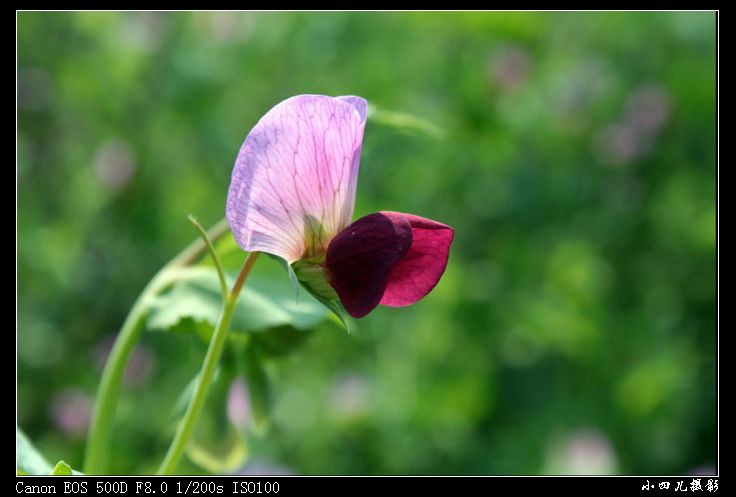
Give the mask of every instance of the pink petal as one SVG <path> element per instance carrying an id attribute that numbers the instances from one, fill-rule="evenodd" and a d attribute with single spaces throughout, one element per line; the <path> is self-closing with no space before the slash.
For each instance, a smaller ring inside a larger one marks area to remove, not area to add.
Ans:
<path id="1" fill-rule="evenodd" d="M 289 263 L 324 250 L 330 239 L 347 226 L 352 218 L 367 104 L 363 98 L 351 96 L 333 97 L 314 95 L 299 95 L 278 104 L 262 117 L 246 138 L 237 157 L 227 200 L 226 215 L 237 242 L 245 251 L 262 251 L 282 257 Z"/>
<path id="2" fill-rule="evenodd" d="M 382 212 L 388 217 L 404 217 L 410 224 L 412 232 L 412 243 L 408 253 L 394 266 L 384 293 L 380 301 L 381 305 L 396 307 L 411 305 L 425 296 L 435 287 L 445 270 L 448 259 L 450 246 L 454 237 L 454 230 L 449 226 L 432 220 L 409 214 L 390 212 Z"/>
<path id="3" fill-rule="evenodd" d="M 337 235 L 329 245 L 325 260 L 330 282 L 348 313 L 355 318 L 363 317 L 378 305 L 383 295 L 394 267 L 407 253 L 412 243 L 412 230 L 407 217 L 390 215 L 380 212 L 368 215 L 357 220 Z"/>

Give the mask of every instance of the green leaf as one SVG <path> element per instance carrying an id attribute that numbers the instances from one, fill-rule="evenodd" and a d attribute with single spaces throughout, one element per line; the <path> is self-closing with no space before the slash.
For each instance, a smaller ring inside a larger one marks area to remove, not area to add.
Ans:
<path id="1" fill-rule="evenodd" d="M 33 445 L 21 429 L 16 427 L 16 464 L 17 474 L 28 475 L 48 475 L 52 474 L 52 467 L 47 461 Z"/>
<path id="2" fill-rule="evenodd" d="M 242 467 L 246 461 L 249 454 L 244 435 L 238 432 L 228 419 L 228 402 L 229 392 L 236 373 L 226 368 L 219 368 L 218 373 L 211 384 L 203 414 L 198 422 L 187 448 L 187 455 L 190 460 L 207 471 L 214 474 L 223 474 L 230 473 Z"/>
<path id="3" fill-rule="evenodd" d="M 244 351 L 243 358 L 243 370 L 248 391 L 251 412 L 253 416 L 255 432 L 260 435 L 266 434 L 270 427 L 270 418 L 271 396 L 270 385 L 268 377 L 263 365 L 261 357 L 253 347 L 249 347 Z"/>
<path id="4" fill-rule="evenodd" d="M 215 249 L 224 267 L 241 267 L 243 263 L 243 250 L 237 243 L 231 231 L 229 229 L 228 232 L 215 242 Z M 212 263 L 207 259 L 202 263 L 209 267 L 214 267 Z"/>
<path id="5" fill-rule="evenodd" d="M 194 439 L 190 441 L 187 450 L 187 457 L 194 463 L 212 474 L 226 474 L 231 473 L 244 466 L 248 456 L 248 448 L 244 437 L 237 432 L 232 426 L 228 426 L 228 436 L 223 440 L 219 440 L 215 443 L 211 444 L 205 444 Z"/>
<path id="6" fill-rule="evenodd" d="M 172 410 L 172 418 L 177 420 L 183 417 L 193 396 L 195 388 L 199 378 L 199 374 L 196 374 L 186 385 L 178 397 Z M 215 373 L 213 381 L 216 381 L 219 373 L 219 368 Z"/>
<path id="7" fill-rule="evenodd" d="M 298 303 L 286 280 L 281 281 L 265 280 L 252 275 L 248 280 L 235 307 L 231 324 L 231 331 L 245 333 L 258 333 L 272 328 L 288 326 L 298 330 L 309 330 L 326 318 L 326 310 L 312 298 L 302 298 Z M 213 269 L 200 267 L 178 269 L 172 276 L 174 282 L 169 291 L 153 300 L 147 321 L 148 329 L 180 331 L 185 328 L 191 329 L 203 325 L 198 331 L 211 334 L 221 311 L 222 303 L 217 276 Z M 231 286 L 236 276 L 227 272 L 226 278 Z"/>
<path id="8" fill-rule="evenodd" d="M 281 327 L 268 330 L 268 332 L 255 335 L 251 335 L 253 339 L 252 342 L 257 345 L 259 350 L 263 355 L 272 356 L 286 356 L 304 344 L 312 335 L 311 331 L 300 331 L 290 327 Z M 333 315 L 330 315 L 331 320 Z"/>
<path id="9" fill-rule="evenodd" d="M 62 460 L 57 463 L 53 470 L 53 476 L 68 476 L 73 475 L 73 471 L 71 467 L 67 463 Z"/>
<path id="10" fill-rule="evenodd" d="M 177 420 L 183 417 L 194 394 L 195 388 L 199 379 L 199 372 L 186 385 L 178 397 L 172 410 L 171 418 Z M 212 381 L 211 388 L 216 390 L 216 386 L 222 383 L 224 376 L 226 382 L 230 382 L 234 374 L 227 368 L 223 367 L 227 354 L 224 354 L 220 365 L 215 372 Z M 214 396 L 211 389 L 208 398 Z"/>

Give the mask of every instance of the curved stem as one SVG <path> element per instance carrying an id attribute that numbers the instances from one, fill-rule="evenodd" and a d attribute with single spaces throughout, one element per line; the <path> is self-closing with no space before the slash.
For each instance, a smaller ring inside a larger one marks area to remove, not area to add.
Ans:
<path id="1" fill-rule="evenodd" d="M 109 445 L 110 433 L 122 381 L 128 360 L 136 344 L 143 329 L 146 305 L 150 297 L 158 293 L 162 287 L 163 273 L 159 272 L 149 283 L 134 304 L 125 321 L 111 351 L 101 378 L 96 403 L 91 422 L 85 456 L 85 474 L 101 474 L 107 470 L 109 459 Z"/>
<path id="2" fill-rule="evenodd" d="M 223 268 L 214 246 L 204 229 L 194 216 L 189 215 L 189 219 L 195 227 L 208 248 L 211 257 L 215 266 L 219 281 L 223 300 L 227 298 L 227 285 L 225 279 Z"/>
<path id="3" fill-rule="evenodd" d="M 207 246 L 203 240 L 197 239 L 161 269 L 147 285 L 134 304 L 126 318 L 113 346 L 103 372 L 94 407 L 86 447 L 84 473 L 89 474 L 101 474 L 107 471 L 109 459 L 109 445 L 111 429 L 118 400 L 123 376 L 131 354 L 142 332 L 149 301 L 168 284 L 171 269 L 186 266 L 197 260 L 207 250 Z M 227 223 L 224 219 L 208 231 L 210 238 L 216 240 L 223 236 L 227 231 Z"/>
<path id="4" fill-rule="evenodd" d="M 205 402 L 208 389 L 217 367 L 226 339 L 236 302 L 243 285 L 259 253 L 251 252 L 246 260 L 230 293 L 223 303 L 223 307 L 212 337 L 201 369 L 195 387 L 193 395 L 186 412 L 179 425 L 173 441 L 166 455 L 157 472 L 160 475 L 171 474 L 175 469 L 184 452 L 188 441 L 192 433 Z"/>

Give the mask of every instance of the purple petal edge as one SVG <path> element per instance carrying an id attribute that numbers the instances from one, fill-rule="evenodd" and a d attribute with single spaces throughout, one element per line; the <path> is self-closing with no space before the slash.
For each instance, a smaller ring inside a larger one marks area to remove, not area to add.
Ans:
<path id="1" fill-rule="evenodd" d="M 448 260 L 450 246 L 454 238 L 454 231 L 452 227 L 433 220 L 414 215 L 392 212 L 383 212 L 390 217 L 403 217 L 409 222 L 412 232 L 412 244 L 408 252 L 394 267 L 383 295 L 379 304 L 394 307 L 411 305 L 427 295 L 438 283 L 446 268 Z"/>

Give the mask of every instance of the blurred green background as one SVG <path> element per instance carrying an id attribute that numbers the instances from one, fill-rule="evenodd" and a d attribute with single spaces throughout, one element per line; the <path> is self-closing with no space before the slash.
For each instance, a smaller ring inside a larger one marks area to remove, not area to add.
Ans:
<path id="1" fill-rule="evenodd" d="M 270 107 L 295 93 L 360 94 L 373 106 L 365 135 L 355 217 L 381 209 L 415 213 L 451 224 L 457 231 L 447 271 L 436 290 L 418 304 L 404 309 L 381 308 L 356 323 L 353 336 L 326 321 L 298 351 L 267 366 L 273 385 L 273 429 L 264 436 L 249 435 L 250 458 L 240 472 L 314 474 L 551 474 L 577 473 L 672 474 L 716 470 L 715 82 L 715 13 L 42 13 L 20 12 L 18 20 L 18 215 L 18 423 L 49 458 L 81 466 L 89 411 L 107 350 L 133 301 L 157 269 L 196 236 L 186 217 L 193 212 L 207 226 L 221 219 L 234 158 L 247 132 Z M 195 373 L 205 348 L 193 335 L 146 333 L 128 372 L 116 426 L 113 470 L 118 473 L 153 471 L 172 438 L 176 397 Z M 248 424 L 247 395 L 230 392 L 231 419 Z M 264 260 L 256 270 L 276 278 L 287 278 L 274 261 Z"/>

